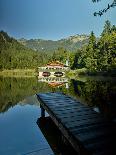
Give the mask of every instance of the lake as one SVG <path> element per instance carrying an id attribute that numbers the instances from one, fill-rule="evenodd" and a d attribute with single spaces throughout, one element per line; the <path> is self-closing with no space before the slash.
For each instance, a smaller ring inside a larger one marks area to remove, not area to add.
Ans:
<path id="1" fill-rule="evenodd" d="M 17 77 L 19 78 L 11 77 L 0 77 L 0 155 L 22 155 L 31 154 L 35 151 L 39 155 L 41 149 L 46 149 L 48 142 L 56 155 L 60 154 L 61 152 L 60 148 L 57 141 L 56 142 L 57 137 L 54 137 L 54 126 L 50 121 L 50 126 L 46 129 L 50 131 L 48 134 L 44 127 L 45 126 L 40 125 L 40 128 L 37 124 L 37 121 L 40 116 L 40 112 L 39 103 L 36 97 L 35 93 L 46 92 L 62 92 L 71 96 L 85 104 L 93 108 L 96 112 L 101 113 L 108 119 L 116 121 L 116 106 L 115 102 L 116 90 L 116 80 L 115 78 L 91 77 L 93 78 L 87 77 L 80 77 L 77 79 L 62 79 L 64 80 L 58 79 L 40 79 L 27 77 L 25 78 Z M 55 131 L 58 135 L 58 131 Z"/>

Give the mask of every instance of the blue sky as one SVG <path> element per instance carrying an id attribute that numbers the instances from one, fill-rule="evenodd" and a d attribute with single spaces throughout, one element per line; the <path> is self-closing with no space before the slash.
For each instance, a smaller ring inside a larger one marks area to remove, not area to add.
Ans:
<path id="1" fill-rule="evenodd" d="M 115 19 L 116 10 L 115 8 L 110 10 L 105 14 L 101 17 L 94 17 L 93 14 L 94 11 L 97 11 L 107 6 L 107 2 L 112 2 L 112 0 L 101 0 L 103 1 L 96 4 L 97 3 L 92 3 L 92 0 L 0 0 L 0 30 L 4 30 L 4 31 L 8 32 L 8 34 L 16 38 L 28 38 L 26 39 L 35 38 L 48 39 L 53 40 L 57 40 L 71 35 L 80 34 L 89 34 L 93 30 L 96 35 L 99 36 L 103 29 L 104 24 L 106 20 L 110 20 L 112 24 L 116 24 L 116 17 Z"/>

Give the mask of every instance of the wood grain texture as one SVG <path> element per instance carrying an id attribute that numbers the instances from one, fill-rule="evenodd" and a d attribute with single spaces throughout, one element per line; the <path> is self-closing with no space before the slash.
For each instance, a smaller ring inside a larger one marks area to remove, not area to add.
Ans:
<path id="1" fill-rule="evenodd" d="M 91 108 L 68 96 L 61 93 L 45 93 L 43 94 L 37 94 L 38 99 L 41 105 L 48 113 L 56 125 L 65 137 L 77 152 L 78 154 L 87 155 L 108 155 L 106 154 L 116 155 L 116 127 L 115 123 L 112 122 L 105 119 L 102 115 L 97 113 L 91 109 Z"/>

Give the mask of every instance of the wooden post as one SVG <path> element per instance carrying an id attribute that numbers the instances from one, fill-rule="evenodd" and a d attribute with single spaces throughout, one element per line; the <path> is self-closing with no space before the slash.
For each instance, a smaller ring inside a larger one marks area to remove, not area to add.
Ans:
<path id="1" fill-rule="evenodd" d="M 45 116 L 45 110 L 40 103 L 41 113 L 41 117 L 44 118 Z"/>

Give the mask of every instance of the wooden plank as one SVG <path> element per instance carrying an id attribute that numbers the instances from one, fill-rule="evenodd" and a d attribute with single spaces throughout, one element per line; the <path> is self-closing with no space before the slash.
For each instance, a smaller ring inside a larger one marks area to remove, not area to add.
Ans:
<path id="1" fill-rule="evenodd" d="M 45 100 L 46 99 L 42 100 L 47 103 L 46 104 L 52 105 L 56 106 L 54 105 L 77 105 L 84 106 L 78 102 L 67 101 L 63 100 L 55 100 L 51 99 L 53 100 L 51 101 L 47 99 Z"/>
<path id="2" fill-rule="evenodd" d="M 115 131 L 116 131 L 112 123 L 106 120 L 103 116 L 98 114 L 90 108 L 84 105 L 68 96 L 64 95 L 60 93 L 47 93 L 45 94 L 41 94 L 37 95 L 40 102 L 43 107 L 47 111 L 54 122 L 62 133 L 73 147 L 79 153 L 83 152 L 82 154 L 85 155 L 89 154 L 96 155 L 104 154 L 104 152 L 109 152 L 107 151 L 109 150 L 105 151 L 105 147 L 111 146 L 110 150 L 114 148 L 111 144 L 112 140 L 116 135 Z"/>
<path id="3" fill-rule="evenodd" d="M 52 108 L 57 115 L 59 114 L 63 115 L 68 114 L 66 115 L 71 115 L 73 113 L 74 114 L 75 112 L 75 115 L 79 113 L 87 113 L 91 114 L 95 112 L 93 112 L 89 109 L 85 109 L 81 110 L 83 109 L 78 109 L 78 108 L 74 110 L 69 109 L 71 110 L 68 110 L 64 111 L 66 110 L 60 111 L 54 108 Z"/>
<path id="4" fill-rule="evenodd" d="M 76 134 L 75 132 L 74 135 L 83 141 L 83 142 L 88 140 L 89 139 L 97 138 L 102 136 L 106 137 L 105 138 L 109 135 L 113 136 L 113 132 L 115 131 L 104 130 L 106 129 L 102 130 L 98 130 L 94 131 L 96 130 L 91 131 L 89 130 L 88 132 L 84 132 L 78 133 L 78 130 Z"/>
<path id="5" fill-rule="evenodd" d="M 81 126 L 77 128 L 72 128 L 71 131 L 73 133 L 81 133 L 89 131 L 87 130 L 91 131 L 101 129 L 99 130 L 103 129 L 107 129 L 106 128 L 110 130 L 112 129 L 112 125 L 108 123 L 100 123 L 102 124 L 97 123 L 99 124 L 95 124 L 93 125 L 91 124 L 87 126 L 82 126 L 81 128 Z"/>
<path id="6" fill-rule="evenodd" d="M 57 111 L 56 116 L 61 118 L 63 118 L 61 119 L 69 117 L 72 118 L 70 117 L 80 116 L 87 117 L 89 114 L 89 116 L 92 115 L 90 116 L 96 115 L 96 112 L 92 111 L 79 111 L 75 113 L 70 113 L 70 116 L 69 114 L 65 112 L 66 113 L 60 113 L 62 112 L 58 113 Z"/>
<path id="7" fill-rule="evenodd" d="M 81 126 L 82 127 L 92 125 L 100 124 L 105 123 L 101 120 L 102 121 L 98 120 L 96 121 L 92 120 L 94 121 L 88 121 L 86 120 L 82 122 L 81 121 L 77 122 L 70 124 L 72 123 L 68 124 L 65 124 L 67 128 L 72 129 L 72 128 L 76 128 Z"/>
<path id="8" fill-rule="evenodd" d="M 59 118 L 57 118 L 51 110 L 52 109 L 48 109 L 50 108 L 43 102 L 42 101 L 41 97 L 40 99 L 39 96 L 37 96 L 41 104 L 49 114 L 52 119 L 56 125 L 57 126 L 64 136 L 64 138 L 65 136 L 67 140 L 68 138 L 69 144 L 70 142 L 73 147 L 74 149 L 75 147 L 76 152 L 80 154 L 82 148 L 84 151 L 84 147 L 82 145 L 81 147 L 79 142 L 80 141 L 78 141 L 72 137 L 69 131 L 65 128 L 63 124 L 59 122 Z"/>
<path id="9" fill-rule="evenodd" d="M 78 107 L 82 108 L 84 106 L 80 105 L 75 104 L 77 103 L 73 104 L 70 104 L 66 103 L 68 104 L 60 103 L 57 104 L 53 103 L 48 103 L 46 102 L 47 105 L 51 107 L 52 107 L 56 108 L 54 107 L 58 108 L 63 109 L 63 107 L 66 108 L 70 108 L 71 106 L 73 107 L 77 107 L 80 108 Z M 86 108 L 87 108 L 87 107 L 86 106 Z M 64 110 L 65 110 L 66 109 L 64 109 Z"/>
<path id="10" fill-rule="evenodd" d="M 67 114 L 69 115 L 73 113 L 75 115 L 79 113 L 82 113 L 82 110 L 87 113 L 89 111 L 91 110 L 89 109 L 83 109 L 85 108 L 81 109 L 79 108 L 75 108 L 73 109 L 69 108 L 65 110 L 66 109 L 62 109 L 56 108 L 49 106 L 56 114 L 60 114 L 64 115 Z"/>
<path id="11" fill-rule="evenodd" d="M 97 117 L 96 113 L 94 116 L 93 114 L 93 118 L 91 115 L 86 115 L 86 117 L 83 117 L 82 112 L 80 116 L 77 112 L 76 115 L 74 112 L 75 116 L 74 118 L 76 119 L 68 118 L 66 118 L 62 119 L 64 123 L 65 122 L 72 122 L 70 123 L 74 122 L 78 122 L 76 121 L 80 122 L 81 120 L 81 122 L 86 121 L 86 120 L 91 122 L 94 121 L 94 122 L 99 120 L 100 122 L 103 121 L 105 122 L 106 120 L 103 118 L 98 117 L 100 116 Z M 71 121 L 71 119 L 72 119 L 72 120 Z"/>
<path id="12" fill-rule="evenodd" d="M 74 117 L 73 118 L 71 121 L 72 116 L 70 119 L 70 117 L 61 119 L 63 123 L 71 124 L 69 123 L 73 124 L 71 123 L 75 123 L 79 124 L 77 123 L 81 122 L 85 121 L 83 122 L 87 121 L 86 122 L 90 121 L 91 124 L 91 121 L 96 121 L 101 120 L 99 121 L 103 120 L 102 121 L 105 119 L 100 119 L 100 118 L 96 116 L 98 115 L 95 115 L 92 117 L 89 115 L 85 117 L 81 116 L 83 115 L 79 116 L 78 115 Z"/>

